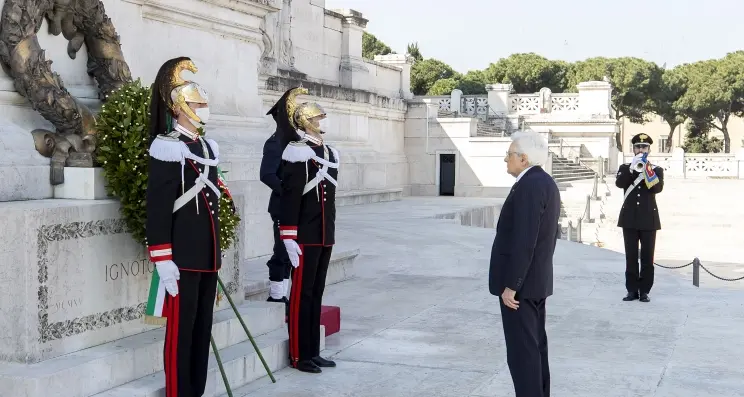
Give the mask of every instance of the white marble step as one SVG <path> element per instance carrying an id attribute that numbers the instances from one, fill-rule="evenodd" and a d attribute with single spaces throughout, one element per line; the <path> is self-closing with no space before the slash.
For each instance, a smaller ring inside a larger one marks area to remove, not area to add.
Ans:
<path id="1" fill-rule="evenodd" d="M 268 279 L 268 268 L 265 264 L 269 257 L 265 256 L 254 259 L 248 261 L 241 266 L 242 269 L 249 269 L 249 271 L 244 273 L 243 281 L 247 300 L 263 301 L 267 300 L 270 283 Z M 354 262 L 360 251 L 355 248 L 346 248 L 342 246 L 337 246 L 333 249 L 326 280 L 326 285 L 330 285 L 341 282 L 353 277 L 354 271 Z"/>
<path id="2" fill-rule="evenodd" d="M 0 368 L 0 388 L 2 396 L 48 397 L 51 390 L 64 390 L 64 394 L 57 394 L 66 397 L 87 397 L 163 370 L 163 358 L 164 326 L 150 331 L 31 365 L 5 365 Z M 283 326 L 285 317 L 285 309 L 283 304 L 264 302 L 245 302 L 238 307 L 241 315 L 254 336 L 265 334 Z M 221 307 L 227 308 L 214 313 L 213 337 L 219 348 L 240 343 L 248 339 L 227 300 L 222 300 Z"/>
<path id="3" fill-rule="evenodd" d="M 268 376 L 264 367 L 250 340 L 242 343 L 219 350 L 220 356 L 228 381 L 232 390 L 242 387 L 257 379 Z M 288 333 L 285 327 L 254 338 L 262 356 L 273 373 L 289 365 L 288 354 Z M 161 371 L 99 394 L 92 397 L 165 397 L 165 374 Z M 215 397 L 225 394 L 226 390 L 216 359 L 212 353 L 210 357 L 205 394 L 201 397 Z M 325 350 L 325 328 L 321 326 L 321 341 L 320 350 Z"/>

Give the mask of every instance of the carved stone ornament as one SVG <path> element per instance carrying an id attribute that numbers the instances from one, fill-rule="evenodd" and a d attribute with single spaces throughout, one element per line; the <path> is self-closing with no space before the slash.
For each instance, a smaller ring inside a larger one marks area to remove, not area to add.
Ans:
<path id="1" fill-rule="evenodd" d="M 30 102 L 33 108 L 54 125 L 56 132 L 40 129 L 32 131 L 36 148 L 43 156 L 51 158 L 51 183 L 55 186 L 64 182 L 64 167 L 92 167 L 96 141 L 95 119 L 92 111 L 73 97 L 65 88 L 59 75 L 51 70 L 52 61 L 47 61 L 36 37 L 45 17 L 49 24 L 49 32 L 55 36 L 61 33 L 68 41 L 67 52 L 72 60 L 85 42 L 88 54 L 87 73 L 97 81 L 100 99 L 105 101 L 107 95 L 133 79 L 122 52 L 119 38 L 111 20 L 106 14 L 103 3 L 98 0 L 5 0 L 0 21 L 0 62 L 5 72 L 13 79 L 16 90 Z"/>

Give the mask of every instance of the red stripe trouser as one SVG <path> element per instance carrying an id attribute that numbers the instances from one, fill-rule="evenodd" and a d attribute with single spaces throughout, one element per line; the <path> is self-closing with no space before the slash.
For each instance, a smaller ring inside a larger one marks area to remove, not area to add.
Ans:
<path id="1" fill-rule="evenodd" d="M 290 293 L 290 306 L 288 323 L 289 339 L 290 365 L 295 366 L 300 361 L 308 360 L 319 355 L 320 339 L 320 318 L 322 298 L 324 292 L 327 273 L 332 251 L 332 246 L 316 246 L 299 244 L 302 253 L 299 266 L 292 273 L 292 285 Z"/>
<path id="2" fill-rule="evenodd" d="M 206 385 L 213 314 L 217 285 L 217 272 L 180 271 L 179 292 L 175 297 L 166 294 L 164 310 L 167 320 L 164 350 L 164 359 L 166 390 L 166 397 L 191 397 L 203 395 Z"/>

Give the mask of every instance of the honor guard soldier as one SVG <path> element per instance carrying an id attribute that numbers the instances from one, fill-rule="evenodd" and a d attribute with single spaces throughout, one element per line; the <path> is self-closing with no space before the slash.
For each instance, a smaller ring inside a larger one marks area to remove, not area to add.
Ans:
<path id="1" fill-rule="evenodd" d="M 282 148 L 283 169 L 280 217 L 280 234 L 293 267 L 288 320 L 290 360 L 292 367 L 304 372 L 321 373 L 321 367 L 335 367 L 335 362 L 319 356 L 321 306 L 327 272 L 335 239 L 335 196 L 338 176 L 339 156 L 337 151 L 324 143 L 320 123 L 327 115 L 317 103 L 296 103 L 296 95 L 309 93 L 305 88 L 294 88 L 287 91 L 269 111 L 277 121 L 277 132 Z"/>
<path id="2" fill-rule="evenodd" d="M 189 58 L 179 57 L 165 62 L 161 67 L 153 84 L 150 108 L 150 133 L 149 164 L 146 203 L 146 236 L 150 260 L 155 263 L 158 275 L 167 292 L 164 297 L 163 314 L 167 320 L 164 353 L 166 397 L 185 397 L 200 396 L 204 393 L 206 384 L 213 313 L 217 284 L 217 271 L 221 269 L 220 232 L 218 215 L 220 191 L 218 187 L 218 145 L 212 140 L 202 138 L 201 129 L 209 118 L 208 95 L 197 83 L 183 80 L 180 75 L 184 69 L 196 74 L 197 68 Z"/>
<path id="3" fill-rule="evenodd" d="M 625 273 L 627 294 L 622 300 L 631 301 L 639 299 L 643 302 L 650 302 L 648 295 L 652 287 L 654 279 L 654 257 L 656 232 L 661 229 L 660 218 L 655 196 L 663 190 L 663 168 L 651 164 L 647 159 L 653 141 L 647 134 L 636 134 L 631 141 L 635 158 L 628 164 L 624 164 L 619 167 L 616 179 L 616 186 L 624 191 L 624 201 L 620 212 L 617 226 L 622 228 L 623 232 L 626 260 L 626 269 Z M 639 270 L 639 242 L 640 244 L 640 273 Z"/>

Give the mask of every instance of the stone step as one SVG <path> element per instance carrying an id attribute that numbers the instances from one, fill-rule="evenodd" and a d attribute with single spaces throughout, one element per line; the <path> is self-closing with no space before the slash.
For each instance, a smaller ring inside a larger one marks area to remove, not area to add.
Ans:
<path id="1" fill-rule="evenodd" d="M 402 196 L 402 189 L 382 189 L 378 190 L 361 190 L 345 191 L 337 193 L 336 198 L 336 205 L 339 207 L 344 206 L 366 204 L 401 200 Z"/>
<path id="2" fill-rule="evenodd" d="M 245 288 L 245 300 L 252 300 L 263 301 L 267 300 L 270 283 L 268 279 L 268 268 L 265 263 L 269 258 L 268 256 L 250 260 L 243 264 L 241 268 L 246 269 L 262 269 L 261 273 L 255 271 L 244 274 L 243 280 Z M 333 249 L 326 280 L 326 285 L 332 285 L 352 278 L 354 273 L 354 262 L 359 253 L 359 249 L 345 248 L 337 246 Z"/>
<path id="3" fill-rule="evenodd" d="M 31 365 L 19 365 L 0 367 L 0 394 L 9 396 L 46 397 L 50 395 L 50 390 L 65 390 L 65 397 L 87 397 L 119 386 L 143 377 L 154 374 L 163 369 L 163 351 L 165 331 L 164 326 L 156 329 Z M 285 319 L 285 309 L 283 304 L 264 302 L 243 302 L 239 307 L 240 314 L 254 336 L 265 334 L 282 327 Z M 220 305 L 225 308 L 214 313 L 213 336 L 219 349 L 247 341 L 247 336 L 227 301 L 223 300 Z"/>
<path id="4" fill-rule="evenodd" d="M 555 181 L 561 182 L 565 182 L 577 180 L 582 180 L 589 179 L 593 178 L 593 175 L 579 175 L 577 176 L 567 176 L 553 177 Z"/>
<path id="5" fill-rule="evenodd" d="M 250 341 L 246 341 L 219 350 L 221 360 L 231 388 L 236 389 L 260 378 L 268 376 L 259 357 Z M 254 338 L 261 353 L 272 373 L 288 366 L 288 330 L 283 327 L 269 333 Z M 92 397 L 165 397 L 165 375 L 162 371 L 136 380 L 99 394 Z M 202 397 L 217 397 L 227 392 L 216 360 L 212 352 L 209 363 L 206 390 Z M 321 351 L 324 350 L 325 332 L 321 325 Z"/>

